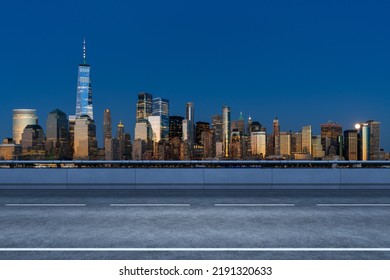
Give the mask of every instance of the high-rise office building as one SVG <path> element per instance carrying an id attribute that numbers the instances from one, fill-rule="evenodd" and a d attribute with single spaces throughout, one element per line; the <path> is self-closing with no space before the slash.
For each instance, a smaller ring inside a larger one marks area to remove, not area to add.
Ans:
<path id="1" fill-rule="evenodd" d="M 0 144 L 0 160 L 20 160 L 22 156 L 22 148 L 20 144 L 16 144 L 14 143 L 12 138 L 7 138 L 3 140 L 2 144 Z"/>
<path id="2" fill-rule="evenodd" d="M 298 153 L 302 153 L 302 133 L 300 132 L 296 132 L 291 134 L 291 150 L 292 154 Z"/>
<path id="3" fill-rule="evenodd" d="M 379 160 L 381 159 L 380 150 L 380 122 L 379 122 L 372 120 L 367 121 L 367 122 L 370 127 L 370 160 Z"/>
<path id="4" fill-rule="evenodd" d="M 97 150 L 96 131 L 96 127 L 93 120 L 87 115 L 83 115 L 76 119 L 74 127 L 74 159 L 83 160 L 95 159 Z"/>
<path id="5" fill-rule="evenodd" d="M 137 160 L 151 158 L 152 153 L 153 149 L 153 133 L 151 125 L 148 118 L 152 116 L 153 108 L 153 101 L 152 94 L 144 92 L 140 92 L 138 95 L 138 98 L 136 106 L 136 120 L 134 137 L 133 158 Z"/>
<path id="6" fill-rule="evenodd" d="M 273 140 L 271 144 L 273 144 L 273 155 L 280 155 L 280 129 L 278 117 L 273 120 L 273 132 L 272 136 Z"/>
<path id="7" fill-rule="evenodd" d="M 326 156 L 337 156 L 335 155 L 341 156 L 340 153 L 340 136 L 342 136 L 342 126 L 338 123 L 330 121 L 324 124 L 321 124 L 321 143 Z"/>
<path id="8" fill-rule="evenodd" d="M 145 120 L 141 120 L 135 124 L 135 131 L 134 140 L 141 140 L 146 142 L 151 141 L 152 141 L 153 137 L 153 134 L 151 126 L 148 120 L 147 119 Z"/>
<path id="9" fill-rule="evenodd" d="M 222 124 L 223 152 L 223 157 L 225 158 L 229 158 L 230 154 L 230 148 L 231 128 L 231 116 L 230 107 L 226 106 L 222 106 Z"/>
<path id="10" fill-rule="evenodd" d="M 222 116 L 220 115 L 213 115 L 212 118 L 212 127 L 214 130 L 214 137 L 216 142 L 222 142 Z"/>
<path id="11" fill-rule="evenodd" d="M 183 134 L 182 139 L 183 141 L 181 151 L 181 159 L 185 159 L 187 160 L 193 158 L 194 154 L 195 129 L 194 122 L 194 107 L 192 102 L 187 102 L 186 105 L 186 118 L 183 120 L 182 124 Z"/>
<path id="12" fill-rule="evenodd" d="M 116 138 L 118 139 L 119 145 L 119 158 L 122 160 L 124 156 L 125 152 L 125 135 L 124 126 L 121 120 L 117 126 L 117 133 Z"/>
<path id="13" fill-rule="evenodd" d="M 158 97 L 153 99 L 152 108 L 153 108 L 152 112 L 152 116 L 158 116 L 160 121 L 159 128 L 160 130 L 159 135 L 160 133 L 159 141 L 169 141 L 169 103 L 168 99 L 166 99 Z"/>
<path id="14" fill-rule="evenodd" d="M 78 69 L 77 97 L 76 100 L 76 119 L 84 115 L 88 115 L 93 121 L 93 110 L 92 97 L 91 74 L 91 69 L 90 65 L 86 61 L 86 43 L 84 37 L 83 44 L 83 60 Z"/>
<path id="15" fill-rule="evenodd" d="M 23 159 L 28 160 L 41 160 L 45 159 L 46 154 L 45 149 L 45 135 L 43 130 L 40 125 L 27 125 L 23 131 L 22 138 L 20 142 L 22 147 L 22 155 Z"/>
<path id="16" fill-rule="evenodd" d="M 251 121 L 251 124 L 249 128 L 249 133 L 263 131 L 265 132 L 266 131 L 265 127 L 261 126 L 263 125 L 261 124 L 257 121 L 253 121 L 252 123 Z"/>
<path id="17" fill-rule="evenodd" d="M 320 135 L 313 135 L 312 138 L 312 152 L 313 158 L 318 159 L 320 159 L 324 157 L 325 155 L 322 144 L 321 139 L 322 141 L 322 136 Z"/>
<path id="18" fill-rule="evenodd" d="M 111 114 L 110 109 L 106 109 L 104 110 L 103 123 L 103 147 L 105 147 L 108 142 L 112 139 L 112 127 Z"/>
<path id="19" fill-rule="evenodd" d="M 229 152 L 230 158 L 235 159 L 242 159 L 243 157 L 243 152 L 241 138 L 242 137 L 241 134 L 237 128 L 236 128 L 233 130 L 232 128 Z"/>
<path id="20" fill-rule="evenodd" d="M 49 158 L 54 159 L 63 159 L 71 157 L 70 150 L 69 135 L 68 120 L 66 115 L 62 110 L 56 109 L 49 113 L 46 123 L 46 147 L 48 154 Z"/>
<path id="21" fill-rule="evenodd" d="M 210 124 L 207 122 L 196 122 L 196 128 L 195 137 L 196 139 L 195 144 L 199 146 L 203 146 L 202 137 L 202 133 L 205 132 L 209 132 L 210 130 Z"/>
<path id="22" fill-rule="evenodd" d="M 74 151 L 74 129 L 76 121 L 76 117 L 75 115 L 71 115 L 68 118 L 69 130 L 69 134 L 70 150 L 71 156 L 73 159 Z"/>
<path id="23" fill-rule="evenodd" d="M 193 122 L 194 124 L 194 106 L 192 102 L 187 102 L 186 107 L 186 119 Z"/>
<path id="24" fill-rule="evenodd" d="M 248 135 L 250 135 L 250 131 L 251 133 L 250 128 L 252 123 L 252 119 L 250 115 L 248 118 L 246 133 Z"/>
<path id="25" fill-rule="evenodd" d="M 307 154 L 312 154 L 312 138 L 311 125 L 307 125 L 302 127 L 302 153 Z"/>
<path id="26" fill-rule="evenodd" d="M 360 140 L 359 146 L 360 150 L 360 157 L 359 159 L 364 161 L 369 160 L 370 160 L 370 144 L 371 146 L 370 137 L 370 125 L 367 123 L 362 123 L 361 125 L 360 123 L 359 136 L 358 140 Z"/>
<path id="27" fill-rule="evenodd" d="M 241 135 L 245 135 L 246 134 L 245 125 L 245 121 L 242 112 L 240 112 L 240 115 L 238 120 L 236 120 L 232 121 L 231 125 L 231 129 L 232 131 L 236 129 L 238 130 Z"/>
<path id="28" fill-rule="evenodd" d="M 347 130 L 345 131 L 344 132 L 344 156 L 345 160 L 358 160 L 358 131 L 356 130 Z"/>
<path id="29" fill-rule="evenodd" d="M 103 146 L 105 154 L 105 160 L 112 160 L 114 159 L 113 152 L 112 130 L 112 128 L 111 113 L 109 109 L 105 109 L 104 111 L 103 122 Z"/>
<path id="30" fill-rule="evenodd" d="M 161 137 L 162 128 L 161 125 L 161 116 L 149 116 L 148 119 L 148 123 L 149 121 L 152 130 L 153 136 L 152 138 L 153 142 L 157 143 L 162 140 Z"/>
<path id="31" fill-rule="evenodd" d="M 144 92 L 142 92 L 138 94 L 137 108 L 136 115 L 136 122 L 140 122 L 142 120 L 147 120 L 150 115 L 151 117 L 153 108 L 152 107 L 152 95 L 148 93 Z"/>
<path id="32" fill-rule="evenodd" d="M 38 123 L 38 118 L 36 114 L 36 110 L 34 109 L 14 109 L 13 112 L 13 139 L 15 143 L 16 144 L 20 144 L 20 142 L 22 138 L 22 134 L 24 130 L 27 125 L 37 125 Z"/>
<path id="33" fill-rule="evenodd" d="M 171 140 L 176 137 L 180 138 L 181 139 L 183 135 L 182 123 L 184 118 L 180 116 L 169 116 L 169 140 Z"/>
<path id="34" fill-rule="evenodd" d="M 252 157 L 257 158 L 264 159 L 266 156 L 266 151 L 267 145 L 266 140 L 267 136 L 265 131 L 257 130 L 259 131 L 252 131 L 250 134 L 250 139 L 251 151 Z"/>
<path id="35" fill-rule="evenodd" d="M 281 155 L 288 158 L 289 157 L 291 156 L 291 133 L 287 132 L 281 132 L 279 133 L 280 149 L 280 155 Z"/>

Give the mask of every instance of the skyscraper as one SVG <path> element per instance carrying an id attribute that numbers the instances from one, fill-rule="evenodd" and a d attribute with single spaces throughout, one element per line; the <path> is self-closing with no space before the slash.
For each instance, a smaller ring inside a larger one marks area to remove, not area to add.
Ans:
<path id="1" fill-rule="evenodd" d="M 222 128 L 223 148 L 223 157 L 228 158 L 229 158 L 230 154 L 230 148 L 231 128 L 231 116 L 230 107 L 226 106 L 222 106 Z"/>
<path id="2" fill-rule="evenodd" d="M 83 115 L 79 117 L 81 118 L 76 118 L 74 129 L 74 159 L 85 160 L 91 159 L 95 159 L 97 150 L 96 133 L 96 128 L 93 120 L 87 115 Z"/>
<path id="3" fill-rule="evenodd" d="M 291 134 L 291 150 L 292 154 L 298 153 L 302 153 L 302 133 L 300 132 L 296 132 Z"/>
<path id="4" fill-rule="evenodd" d="M 41 160 L 45 159 L 45 135 L 43 130 L 40 125 L 27 125 L 23 131 L 21 141 L 23 159 L 28 160 Z"/>
<path id="5" fill-rule="evenodd" d="M 125 135 L 124 126 L 121 120 L 117 126 L 117 134 L 116 138 L 118 139 L 119 143 L 119 158 L 122 160 L 125 153 Z"/>
<path id="6" fill-rule="evenodd" d="M 312 138 L 312 152 L 313 158 L 318 159 L 320 159 L 324 157 L 325 155 L 321 141 L 322 138 L 321 135 L 313 135 Z"/>
<path id="7" fill-rule="evenodd" d="M 152 95 L 148 93 L 144 92 L 140 92 L 138 95 L 137 107 L 136 116 L 136 122 L 139 122 L 143 120 L 147 120 L 150 115 L 152 115 Z"/>
<path id="8" fill-rule="evenodd" d="M 13 112 L 13 139 L 15 143 L 16 144 L 20 144 L 21 138 L 22 140 L 22 135 L 23 131 L 27 125 L 37 125 L 38 123 L 38 118 L 36 115 L 36 110 L 34 109 L 14 109 Z"/>
<path id="9" fill-rule="evenodd" d="M 70 151 L 71 156 L 73 159 L 74 151 L 74 130 L 76 122 L 76 117 L 75 115 L 71 115 L 68 117 L 69 123 L 68 121 L 69 127 L 69 133 Z"/>
<path id="10" fill-rule="evenodd" d="M 276 155 L 280 155 L 280 129 L 278 117 L 273 120 L 273 136 L 272 134 L 273 140 L 273 154 Z"/>
<path id="11" fill-rule="evenodd" d="M 105 159 L 107 160 L 111 160 L 113 159 L 112 130 L 111 114 L 109 109 L 105 109 L 104 111 L 103 122 L 103 146 L 105 153 Z"/>
<path id="12" fill-rule="evenodd" d="M 359 159 L 364 161 L 369 160 L 370 160 L 370 125 L 367 123 L 362 123 L 361 125 L 360 123 L 360 128 L 359 132 L 360 132 L 359 138 L 360 142 L 359 144 L 360 152 L 360 157 Z"/>
<path id="13" fill-rule="evenodd" d="M 302 127 L 302 152 L 306 154 L 312 154 L 312 138 L 311 125 L 307 125 Z"/>
<path id="14" fill-rule="evenodd" d="M 250 134 L 250 138 L 251 152 L 252 157 L 257 158 L 264 159 L 266 156 L 266 131 L 257 130 L 256 131 L 252 131 Z"/>
<path id="15" fill-rule="evenodd" d="M 69 135 L 68 122 L 66 114 L 62 110 L 56 109 L 49 113 L 46 123 L 46 142 L 47 140 L 46 146 L 48 153 L 49 158 L 58 159 L 68 158 L 72 155 L 70 154 Z"/>
<path id="16" fill-rule="evenodd" d="M 239 131 L 241 136 L 246 134 L 245 125 L 245 121 L 242 112 L 240 112 L 240 115 L 238 120 L 236 120 L 232 121 L 231 125 L 231 129 L 232 131 L 236 129 Z"/>
<path id="17" fill-rule="evenodd" d="M 212 118 L 212 128 L 214 129 L 215 141 L 216 142 L 222 142 L 222 116 L 220 115 L 213 115 Z"/>
<path id="18" fill-rule="evenodd" d="M 112 129 L 111 114 L 109 109 L 105 109 L 104 111 L 103 126 L 103 140 L 104 142 L 103 147 L 105 147 L 106 143 L 110 141 L 112 138 Z"/>
<path id="19" fill-rule="evenodd" d="M 86 61 L 86 43 L 84 37 L 83 44 L 83 60 L 78 69 L 77 97 L 76 100 L 76 119 L 84 115 L 88 115 L 93 121 L 93 116 L 92 93 L 91 80 L 90 65 Z"/>
<path id="20" fill-rule="evenodd" d="M 380 123 L 376 121 L 371 120 L 367 121 L 367 122 L 370 127 L 370 160 L 380 160 Z"/>
<path id="21" fill-rule="evenodd" d="M 182 127 L 182 122 L 184 118 L 180 116 L 170 116 L 169 119 L 169 139 L 171 140 L 176 137 L 180 138 L 181 139 L 183 134 Z"/>
<path id="22" fill-rule="evenodd" d="M 194 124 L 194 106 L 192 102 L 187 102 L 186 107 L 186 119 L 192 121 Z"/>
<path id="23" fill-rule="evenodd" d="M 287 132 L 281 132 L 279 133 L 280 149 L 280 155 L 287 157 L 291 156 L 291 133 Z"/>
<path id="24" fill-rule="evenodd" d="M 195 144 L 201 146 L 203 146 L 202 137 L 202 133 L 205 132 L 209 132 L 210 130 L 210 124 L 207 122 L 196 122 L 196 133 L 195 131 L 196 139 Z"/>
<path id="25" fill-rule="evenodd" d="M 158 97 L 153 99 L 152 108 L 153 108 L 152 112 L 152 116 L 158 116 L 160 124 L 159 125 L 160 133 L 159 131 L 160 136 L 160 140 L 164 141 L 168 141 L 169 139 L 169 103 L 168 99 L 166 99 Z"/>
<path id="26" fill-rule="evenodd" d="M 330 121 L 325 124 L 321 124 L 321 143 L 326 156 L 335 156 L 337 155 L 342 156 L 339 154 L 340 148 L 339 137 L 342 136 L 342 126 L 338 123 Z"/>
<path id="27" fill-rule="evenodd" d="M 344 156 L 345 160 L 357 160 L 358 158 L 358 131 L 356 130 L 348 130 L 344 131 Z"/>

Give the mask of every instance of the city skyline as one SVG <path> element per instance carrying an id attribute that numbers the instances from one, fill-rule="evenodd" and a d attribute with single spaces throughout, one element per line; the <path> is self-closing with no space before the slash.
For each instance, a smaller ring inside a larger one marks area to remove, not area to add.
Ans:
<path id="1" fill-rule="evenodd" d="M 193 102 L 196 110 L 195 121 L 211 121 L 211 115 L 220 114 L 221 105 L 230 106 L 232 120 L 238 119 L 239 113 L 243 112 L 246 121 L 249 115 L 268 129 L 272 128 L 272 120 L 278 116 L 283 131 L 299 131 L 303 125 L 312 124 L 313 134 L 319 134 L 321 124 L 331 120 L 341 123 L 344 129 L 352 129 L 355 123 L 373 119 L 381 122 L 381 147 L 390 150 L 390 125 L 387 111 L 390 88 L 390 43 L 385 26 L 389 26 L 388 3 L 382 2 L 366 5 L 358 1 L 351 5 L 341 1 L 331 1 L 324 4 L 305 2 L 293 6 L 283 2 L 263 4 L 251 2 L 238 6 L 228 3 L 201 3 L 188 9 L 190 5 L 178 3 L 174 5 L 119 4 L 115 7 L 94 2 L 93 6 L 87 2 L 64 5 L 61 11 L 49 3 L 42 9 L 30 3 L 7 3 L 5 9 L 9 11 L 1 20 L 7 28 L 4 44 L 0 47 L 3 64 L 1 70 L 3 99 L 0 114 L 3 124 L 0 128 L 1 138 L 12 136 L 11 111 L 17 108 L 35 108 L 43 129 L 48 112 L 58 108 L 70 115 L 74 111 L 77 70 L 75 66 L 81 62 L 80 43 L 84 35 L 88 43 L 88 60 L 92 67 L 95 120 L 99 145 L 102 145 L 103 110 L 109 108 L 112 113 L 112 122 L 115 126 L 121 120 L 133 137 L 135 103 L 139 92 L 143 91 L 170 100 L 171 115 L 185 116 L 185 103 Z M 20 18 L 11 26 L 5 23 L 12 18 Z M 144 15 L 150 15 L 150 21 L 143 20 Z M 89 13 L 82 13 L 87 6 Z"/>
<path id="2" fill-rule="evenodd" d="M 86 60 L 86 40 L 84 36 L 82 44 L 82 61 L 79 65 L 78 70 L 75 114 L 68 117 L 64 112 L 57 108 L 49 113 L 46 123 L 47 133 L 39 124 L 35 109 L 13 109 L 13 138 L 4 137 L 2 156 L 10 154 L 10 143 L 20 144 L 22 147 L 14 147 L 13 153 L 15 158 L 28 159 L 104 159 L 109 160 L 132 159 L 205 159 L 215 158 L 236 159 L 270 158 L 303 159 L 329 159 L 334 158 L 354 160 L 378 160 L 388 158 L 380 143 L 380 122 L 373 120 L 355 123 L 355 130 L 343 130 L 342 125 L 330 120 L 320 125 L 321 135 L 313 134 L 311 124 L 303 125 L 300 131 L 281 130 L 278 117 L 273 119 L 273 131 L 267 134 L 267 128 L 249 116 L 247 123 L 241 111 L 238 120 L 232 120 L 230 106 L 222 105 L 222 114 L 212 115 L 211 122 L 195 121 L 195 108 L 193 102 L 187 102 L 185 117 L 170 114 L 169 100 L 161 97 L 153 97 L 152 93 L 139 92 L 136 107 L 133 148 L 130 133 L 126 131 L 121 120 L 118 125 L 116 138 L 112 133 L 111 112 L 109 108 L 105 108 L 102 126 L 103 138 L 98 146 L 96 125 L 93 119 L 94 114 L 92 98 L 91 67 Z M 220 124 L 215 124 L 216 118 L 220 118 Z M 170 136 L 182 134 L 175 138 Z M 174 131 L 169 125 L 174 125 Z M 176 131 L 180 126 L 182 131 Z M 181 118 L 181 123 L 176 122 Z"/>

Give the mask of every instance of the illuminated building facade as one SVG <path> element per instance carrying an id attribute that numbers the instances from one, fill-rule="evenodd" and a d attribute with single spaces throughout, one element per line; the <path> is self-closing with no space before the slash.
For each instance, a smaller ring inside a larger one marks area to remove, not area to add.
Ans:
<path id="1" fill-rule="evenodd" d="M 312 134 L 311 125 L 307 125 L 302 127 L 302 153 L 307 154 L 312 154 Z"/>
<path id="2" fill-rule="evenodd" d="M 76 118 L 74 129 L 74 154 L 73 158 L 77 160 L 83 160 L 96 159 L 97 148 L 96 135 L 96 127 L 93 120 L 87 115 L 83 115 L 79 117 L 81 118 Z"/>
<path id="3" fill-rule="evenodd" d="M 340 143 L 340 138 L 343 134 L 342 127 L 340 124 L 335 122 L 329 121 L 329 122 L 325 124 L 321 124 L 321 143 L 326 156 L 336 156 L 336 155 L 340 156 L 340 148 L 341 150 Z"/>
<path id="4" fill-rule="evenodd" d="M 62 111 L 57 108 L 49 113 L 46 123 L 46 147 L 49 159 L 67 159 L 71 158 L 69 138 L 69 134 L 68 121 L 66 114 Z"/>
<path id="5" fill-rule="evenodd" d="M 223 148 L 223 157 L 225 158 L 229 158 L 230 154 L 230 148 L 231 128 L 231 116 L 230 107 L 226 106 L 222 106 L 222 128 Z"/>
<path id="6" fill-rule="evenodd" d="M 79 65 L 78 72 L 77 94 L 76 103 L 76 118 L 80 118 L 83 114 L 89 116 L 92 121 L 93 119 L 93 110 L 92 97 L 91 74 L 91 69 L 90 65 L 86 61 L 86 43 L 84 38 L 83 43 L 83 62 Z"/>
<path id="7" fill-rule="evenodd" d="M 22 134 L 27 125 L 37 125 L 38 123 L 38 118 L 36 114 L 36 110 L 34 109 L 14 109 L 13 112 L 13 139 L 15 143 L 16 144 L 20 144 L 20 142 L 22 138 Z"/>

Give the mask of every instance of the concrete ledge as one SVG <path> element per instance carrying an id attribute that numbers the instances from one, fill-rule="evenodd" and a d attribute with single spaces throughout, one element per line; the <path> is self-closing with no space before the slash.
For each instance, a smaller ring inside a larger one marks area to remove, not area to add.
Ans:
<path id="1" fill-rule="evenodd" d="M 369 169 L 340 169 L 341 175 L 340 184 L 342 185 L 346 184 L 349 185 L 353 184 L 354 185 L 365 185 L 369 184 L 374 185 L 379 184 L 381 185 L 386 184 L 390 185 L 390 170 L 386 168 L 378 169 L 371 168 Z"/>
<path id="2" fill-rule="evenodd" d="M 178 185 L 203 185 L 203 169 L 197 169 L 175 168 L 165 168 L 163 169 L 152 168 L 148 169 L 136 169 L 136 184 L 138 189 L 140 185 L 165 185 L 169 184 Z"/>
<path id="3" fill-rule="evenodd" d="M 282 190 L 301 189 L 390 189 L 390 169 L 384 168 L 358 168 L 354 169 L 308 168 L 273 169 L 269 168 L 221 168 L 217 169 L 211 168 L 144 168 L 140 169 L 126 168 L 109 169 L 99 168 L 61 169 L 18 169 L 0 169 L 0 189 L 108 189 L 134 189 L 147 190 L 162 189 L 171 190 L 176 189 L 180 190 L 191 189 L 225 189 L 262 190 L 278 189 Z"/>
<path id="4" fill-rule="evenodd" d="M 67 170 L 63 169 L 0 169 L 0 189 L 67 189 Z"/>
<path id="5" fill-rule="evenodd" d="M 319 169 L 315 168 L 305 169 L 300 169 L 294 168 L 292 169 L 272 169 L 273 177 L 272 185 L 331 185 L 340 184 L 340 169 Z"/>
<path id="6" fill-rule="evenodd" d="M 264 169 L 246 168 L 230 169 L 222 168 L 220 169 L 204 169 L 204 179 L 203 183 L 206 185 L 210 185 L 214 184 L 219 185 L 224 184 L 251 185 L 272 185 L 272 169 Z"/>
<path id="7" fill-rule="evenodd" d="M 135 185 L 135 169 L 117 169 L 92 168 L 88 169 L 68 169 L 67 176 L 67 185 L 82 185 L 84 184 L 89 185 L 115 185 L 120 184 L 131 185 Z"/>

